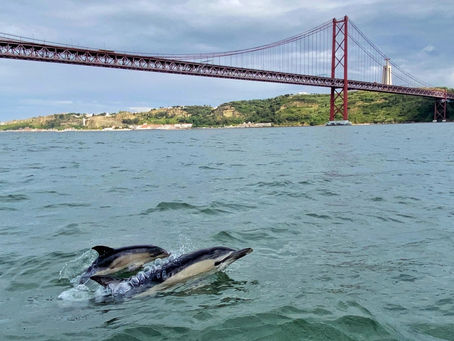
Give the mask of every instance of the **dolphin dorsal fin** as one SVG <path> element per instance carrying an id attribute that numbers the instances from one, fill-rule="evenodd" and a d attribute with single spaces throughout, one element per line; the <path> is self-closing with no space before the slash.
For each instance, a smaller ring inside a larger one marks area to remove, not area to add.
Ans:
<path id="1" fill-rule="evenodd" d="M 95 246 L 91 248 L 96 251 L 101 257 L 105 257 L 113 253 L 114 251 L 114 249 L 106 246 L 102 246 L 98 245 L 99 246 Z"/>
<path id="2" fill-rule="evenodd" d="M 96 282 L 105 287 L 109 285 L 111 283 L 116 283 L 122 281 L 120 280 L 112 277 L 106 276 L 92 276 L 89 278 Z"/>

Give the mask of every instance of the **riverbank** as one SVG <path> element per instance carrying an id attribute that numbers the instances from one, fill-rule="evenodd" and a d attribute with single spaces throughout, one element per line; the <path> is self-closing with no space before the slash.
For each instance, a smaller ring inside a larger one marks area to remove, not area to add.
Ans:
<path id="1" fill-rule="evenodd" d="M 215 107 L 205 105 L 201 106 L 177 106 L 153 109 L 145 112 L 136 112 L 120 111 L 116 113 L 102 113 L 98 114 L 84 113 L 63 113 L 6 122 L 0 122 L 0 131 L 8 130 L 45 131 L 62 131 L 86 130 L 90 131 L 107 130 L 125 130 L 164 129 L 169 130 L 214 127 L 242 127 L 246 128 L 255 127 L 280 126 L 314 126 L 327 124 L 329 114 L 329 95 L 321 94 L 289 94 L 268 99 L 228 102 Z M 353 124 L 369 124 L 423 122 L 432 122 L 434 99 L 400 95 L 359 91 L 350 91 L 349 96 L 349 121 Z M 448 115 L 454 112 L 454 103 L 448 103 Z"/>
<path id="2" fill-rule="evenodd" d="M 220 130 L 231 129 L 246 129 L 269 128 L 307 128 L 315 126 L 301 125 L 276 125 L 262 124 L 252 125 L 244 124 L 246 125 L 228 126 L 206 127 L 195 127 L 188 129 L 127 129 L 129 128 L 121 129 L 66 129 L 62 130 L 52 129 L 29 129 L 7 130 L 0 130 L 0 133 L 26 133 L 53 132 L 57 133 L 80 132 L 115 132 L 138 131 L 147 131 L 157 130 L 161 131 L 170 130 L 174 131 L 183 130 L 212 130 L 216 129 Z M 350 124 L 355 127 L 362 126 L 371 126 L 394 125 L 402 125 L 425 124 L 431 124 L 435 122 L 405 122 L 403 123 L 372 123 Z M 322 127 L 327 125 L 321 125 L 317 127 Z M 445 123 L 453 123 L 451 122 L 442 122 Z"/>
<path id="3" fill-rule="evenodd" d="M 114 127 L 99 129 L 81 129 L 69 128 L 61 130 L 57 129 L 50 129 L 30 128 L 28 127 L 15 130 L 0 130 L 0 132 L 94 132 L 117 131 L 133 131 L 156 130 L 178 130 L 201 129 L 222 129 L 245 128 L 269 128 L 274 126 L 270 123 L 253 123 L 249 122 L 236 125 L 213 127 L 203 127 L 193 128 L 191 124 L 176 124 L 172 125 L 168 124 L 163 125 L 155 124 L 151 124 L 145 125 L 129 128 L 112 128 Z"/>

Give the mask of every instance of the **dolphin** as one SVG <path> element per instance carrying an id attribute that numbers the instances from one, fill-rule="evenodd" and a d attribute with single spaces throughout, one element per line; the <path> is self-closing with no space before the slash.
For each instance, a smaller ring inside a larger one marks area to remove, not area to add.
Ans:
<path id="1" fill-rule="evenodd" d="M 89 278 L 109 289 L 113 296 L 131 296 L 135 295 L 142 296 L 157 292 L 183 282 L 196 276 L 204 275 L 223 270 L 230 264 L 239 259 L 252 252 L 251 248 L 236 250 L 225 247 L 214 247 L 203 249 L 186 254 L 164 264 L 158 268 L 153 268 L 147 271 L 142 271 L 135 275 L 127 279 L 121 280 L 107 276 L 96 275 Z"/>
<path id="2" fill-rule="evenodd" d="M 143 266 L 143 264 L 150 262 L 158 258 L 168 257 L 170 254 L 165 250 L 159 247 L 152 245 L 139 245 L 135 246 L 129 246 L 115 249 L 105 246 L 94 246 L 93 248 L 99 255 L 83 274 L 78 282 L 81 284 L 87 282 L 90 277 L 96 275 L 105 275 L 114 273 L 122 270 L 126 268 L 131 271 L 139 268 Z"/>

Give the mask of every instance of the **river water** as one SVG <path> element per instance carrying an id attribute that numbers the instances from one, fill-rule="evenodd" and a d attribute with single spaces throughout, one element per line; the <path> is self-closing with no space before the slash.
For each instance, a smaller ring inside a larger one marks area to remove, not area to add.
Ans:
<path id="1" fill-rule="evenodd" d="M 454 123 L 406 125 L 168 131 L 32 133 L 0 133 L 0 339 L 41 340 L 171 340 L 454 340 L 454 127 Z M 97 257 L 91 247 L 98 244 L 116 247 L 138 244 L 156 244 L 177 255 L 201 248 L 220 245 L 236 248 L 252 247 L 254 252 L 231 265 L 226 271 L 193 281 L 155 296 L 118 301 L 106 300 L 95 282 L 77 286 L 78 275 Z"/>

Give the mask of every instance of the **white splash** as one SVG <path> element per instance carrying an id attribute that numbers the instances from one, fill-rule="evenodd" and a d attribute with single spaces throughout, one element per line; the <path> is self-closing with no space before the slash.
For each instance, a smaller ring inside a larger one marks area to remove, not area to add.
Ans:
<path id="1" fill-rule="evenodd" d="M 92 250 L 87 250 L 81 255 L 74 259 L 67 262 L 59 272 L 59 280 L 63 279 L 67 279 L 74 284 L 78 282 L 81 274 L 94 260 L 96 257 L 96 253 Z"/>
<path id="2" fill-rule="evenodd" d="M 92 296 L 92 294 L 89 288 L 82 284 L 81 284 L 74 287 L 64 291 L 58 296 L 58 299 L 69 302 L 81 302 L 88 301 Z"/>

